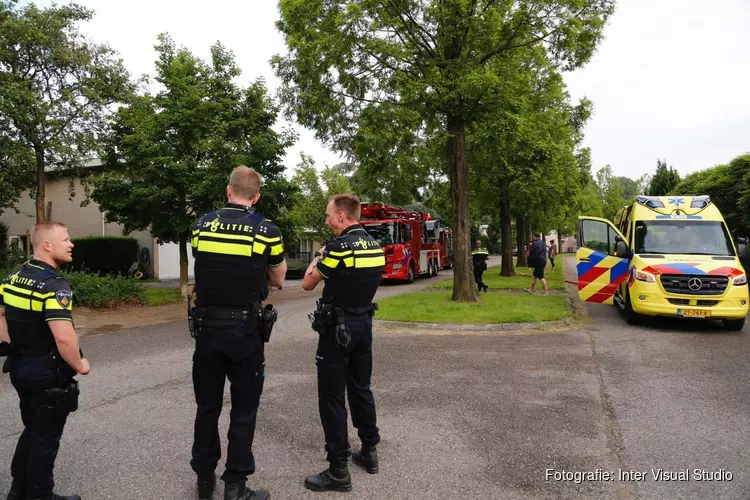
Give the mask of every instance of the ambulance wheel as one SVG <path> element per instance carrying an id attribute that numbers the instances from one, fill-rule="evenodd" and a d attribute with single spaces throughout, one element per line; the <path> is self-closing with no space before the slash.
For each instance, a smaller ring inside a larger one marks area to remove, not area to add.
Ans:
<path id="1" fill-rule="evenodd" d="M 740 319 L 730 320 L 722 320 L 722 324 L 725 329 L 731 331 L 740 331 L 743 329 L 745 322 L 745 318 Z"/>
<path id="2" fill-rule="evenodd" d="M 625 306 L 623 311 L 623 315 L 628 325 L 637 325 L 642 322 L 643 316 L 633 311 L 630 296 L 629 290 L 626 290 L 625 302 Z"/>
<path id="3" fill-rule="evenodd" d="M 409 264 L 409 269 L 407 283 L 413 283 L 415 279 L 415 270 L 413 262 Z"/>

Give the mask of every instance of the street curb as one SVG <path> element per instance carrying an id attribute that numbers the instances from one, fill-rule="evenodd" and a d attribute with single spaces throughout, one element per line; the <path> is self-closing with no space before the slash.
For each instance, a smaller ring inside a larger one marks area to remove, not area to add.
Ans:
<path id="1" fill-rule="evenodd" d="M 510 323 L 488 324 L 464 324 L 442 323 L 426 323 L 406 322 L 386 320 L 373 320 L 373 326 L 400 327 L 408 329 L 428 329 L 447 330 L 470 331 L 508 331 L 529 329 L 552 328 L 570 326 L 575 321 L 571 318 L 566 320 L 529 323 Z"/>

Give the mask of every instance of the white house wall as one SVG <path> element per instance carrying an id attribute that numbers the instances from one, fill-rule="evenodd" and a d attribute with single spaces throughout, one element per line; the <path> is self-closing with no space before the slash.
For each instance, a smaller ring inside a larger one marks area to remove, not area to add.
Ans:
<path id="1" fill-rule="evenodd" d="M 69 233 L 72 238 L 91 236 L 122 236 L 122 226 L 115 223 L 104 223 L 102 214 L 97 203 L 92 200 L 87 206 L 81 208 L 81 202 L 85 199 L 84 189 L 79 180 L 74 180 L 74 191 L 76 195 L 71 200 L 69 192 L 70 177 L 48 178 L 46 183 L 45 210 L 48 202 L 52 202 L 50 221 L 61 222 L 68 226 Z M 20 213 L 16 213 L 13 209 L 7 209 L 0 216 L 0 220 L 9 226 L 8 237 L 25 236 L 27 231 L 31 230 L 35 222 L 35 201 L 29 197 L 29 192 L 25 191 L 21 196 L 16 206 Z M 140 247 L 145 247 L 153 251 L 153 238 L 148 231 L 137 231 L 129 234 L 138 241 Z"/>

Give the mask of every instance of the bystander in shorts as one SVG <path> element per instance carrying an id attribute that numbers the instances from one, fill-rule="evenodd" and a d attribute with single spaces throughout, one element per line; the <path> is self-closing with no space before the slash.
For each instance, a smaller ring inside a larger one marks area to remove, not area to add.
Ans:
<path id="1" fill-rule="evenodd" d="M 546 262 L 541 264 L 536 264 L 534 265 L 533 276 L 537 278 L 538 279 L 544 279 L 545 277 L 545 272 Z"/>

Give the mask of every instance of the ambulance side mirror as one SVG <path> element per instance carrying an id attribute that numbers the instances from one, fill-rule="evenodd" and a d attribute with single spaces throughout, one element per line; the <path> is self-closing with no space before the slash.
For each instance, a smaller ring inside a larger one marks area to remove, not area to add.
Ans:
<path id="1" fill-rule="evenodd" d="M 626 242 L 622 240 L 619 236 L 615 236 L 615 255 L 620 258 L 629 258 L 630 251 Z"/>

